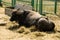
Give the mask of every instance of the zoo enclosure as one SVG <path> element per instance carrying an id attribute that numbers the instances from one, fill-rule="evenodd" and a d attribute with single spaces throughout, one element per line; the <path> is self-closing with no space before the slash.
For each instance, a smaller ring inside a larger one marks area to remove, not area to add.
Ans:
<path id="1" fill-rule="evenodd" d="M 4 2 L 2 3 L 6 6 L 10 6 L 14 7 L 15 5 L 15 4 L 19 3 L 31 5 L 33 8 L 41 14 L 46 13 L 44 12 L 49 13 L 55 13 L 55 15 L 58 11 L 59 13 L 60 5 L 59 6 L 60 2 L 58 2 L 59 0 L 58 1 L 56 0 L 51 1 L 53 0 L 0 0 L 0 3 Z"/>

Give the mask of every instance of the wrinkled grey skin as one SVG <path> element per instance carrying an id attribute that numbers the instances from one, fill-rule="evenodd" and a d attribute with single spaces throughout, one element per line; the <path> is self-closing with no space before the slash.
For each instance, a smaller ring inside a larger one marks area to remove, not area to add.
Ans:
<path id="1" fill-rule="evenodd" d="M 27 27 L 29 27 L 33 25 L 35 25 L 37 29 L 41 30 L 42 31 L 49 31 L 54 30 L 55 24 L 53 22 L 49 21 L 50 20 L 46 17 L 42 17 L 38 12 L 36 12 L 29 10 L 28 11 L 24 10 L 22 11 L 18 10 L 12 13 L 12 17 L 11 17 L 10 21 L 14 21 L 18 22 L 20 26 L 23 25 Z"/>

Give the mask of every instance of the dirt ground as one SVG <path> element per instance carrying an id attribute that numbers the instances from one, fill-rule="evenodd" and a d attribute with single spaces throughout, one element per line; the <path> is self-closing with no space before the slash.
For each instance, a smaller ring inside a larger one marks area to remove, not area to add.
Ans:
<path id="1" fill-rule="evenodd" d="M 56 27 L 55 26 L 55 31 L 53 32 L 46 32 L 34 31 L 33 32 L 30 30 L 35 30 L 33 29 L 33 25 L 31 28 L 27 28 L 23 26 L 20 28 L 12 30 L 8 29 L 14 25 L 18 25 L 18 24 L 13 22 L 13 23 L 9 21 L 10 17 L 6 15 L 5 14 L 5 10 L 4 9 L 6 8 L 0 8 L 0 23 L 2 22 L 6 24 L 0 24 L 0 36 L 0 40 L 60 40 L 60 20 L 59 16 L 51 14 L 47 14 L 47 15 L 49 18 L 51 20 L 55 23 Z"/>

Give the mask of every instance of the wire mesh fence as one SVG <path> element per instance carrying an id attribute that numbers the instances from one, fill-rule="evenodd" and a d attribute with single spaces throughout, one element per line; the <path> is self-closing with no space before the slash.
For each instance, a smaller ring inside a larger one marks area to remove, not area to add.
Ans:
<path id="1" fill-rule="evenodd" d="M 10 6 L 11 6 L 12 2 L 11 0 L 2 0 L 3 5 L 7 7 Z"/>
<path id="2" fill-rule="evenodd" d="M 2 0 L 2 1 L 5 6 L 14 6 L 16 4 L 20 4 L 18 3 L 22 4 L 26 4 L 30 5 L 37 11 L 41 14 L 46 12 L 47 13 L 60 13 L 59 11 L 60 9 L 60 0 Z"/>

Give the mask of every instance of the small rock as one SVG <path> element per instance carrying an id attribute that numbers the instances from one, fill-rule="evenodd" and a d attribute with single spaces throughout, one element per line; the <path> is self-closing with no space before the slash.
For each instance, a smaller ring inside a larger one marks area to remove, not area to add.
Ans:
<path id="1" fill-rule="evenodd" d="M 5 20 L 0 20 L 0 26 L 6 25 L 8 23 L 4 21 Z"/>

